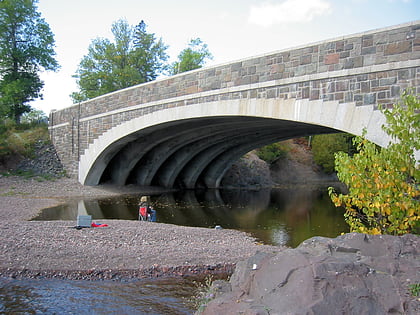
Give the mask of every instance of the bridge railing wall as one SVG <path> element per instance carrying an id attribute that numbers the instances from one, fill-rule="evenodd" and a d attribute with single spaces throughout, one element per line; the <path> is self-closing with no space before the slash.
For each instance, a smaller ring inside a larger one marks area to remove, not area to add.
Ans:
<path id="1" fill-rule="evenodd" d="M 235 62 L 197 70 L 118 91 L 51 113 L 50 118 L 50 127 L 52 139 L 70 174 L 77 173 L 77 162 L 79 157 L 92 141 L 109 129 L 123 122 L 151 112 L 175 106 L 186 106 L 197 103 L 204 103 L 217 100 L 244 98 L 321 99 L 327 101 L 354 102 L 357 106 L 395 103 L 404 88 L 415 87 L 420 94 L 420 70 L 419 66 L 420 54 L 420 21 L 394 27 L 334 39 L 288 50 L 279 51 Z"/>

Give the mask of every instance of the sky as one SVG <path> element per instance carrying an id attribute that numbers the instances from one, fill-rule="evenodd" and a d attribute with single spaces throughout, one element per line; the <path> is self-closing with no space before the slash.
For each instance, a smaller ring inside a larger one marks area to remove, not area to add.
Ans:
<path id="1" fill-rule="evenodd" d="M 191 39 L 199 37 L 207 45 L 214 58 L 205 65 L 211 66 L 276 51 L 399 24 L 420 20 L 420 0 L 206 0 L 38 0 L 38 10 L 49 25 L 55 36 L 57 60 L 61 67 L 58 72 L 42 72 L 40 78 L 44 81 L 43 100 L 32 101 L 31 106 L 42 111 L 48 115 L 51 110 L 64 108 L 72 105 L 70 94 L 78 89 L 74 75 L 81 60 L 87 53 L 90 44 L 95 37 L 112 39 L 111 27 L 112 23 L 122 18 L 126 19 L 130 25 L 137 25 L 142 19 L 147 24 L 147 33 L 153 33 L 170 47 L 166 50 L 173 62 L 178 55 L 188 44 Z"/>

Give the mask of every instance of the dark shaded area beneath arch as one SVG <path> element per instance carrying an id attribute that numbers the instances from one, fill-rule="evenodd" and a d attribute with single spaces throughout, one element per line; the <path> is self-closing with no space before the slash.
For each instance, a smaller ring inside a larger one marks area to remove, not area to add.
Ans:
<path id="1" fill-rule="evenodd" d="M 169 188 L 186 188 L 191 189 L 199 187 L 218 188 L 225 173 L 237 159 L 253 149 L 272 143 L 292 138 L 316 134 L 338 132 L 326 127 L 284 120 L 243 116 L 221 116 L 180 120 L 140 130 L 132 134 L 126 139 L 118 144 L 114 144 L 118 149 L 110 150 L 115 152 L 106 167 L 100 178 L 99 183 L 110 183 L 120 185 L 133 184 L 143 186 L 153 185 Z"/>

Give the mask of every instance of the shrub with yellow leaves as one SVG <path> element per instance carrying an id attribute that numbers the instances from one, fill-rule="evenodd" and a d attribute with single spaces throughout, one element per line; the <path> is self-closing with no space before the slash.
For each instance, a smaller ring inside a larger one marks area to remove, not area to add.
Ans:
<path id="1" fill-rule="evenodd" d="M 415 152 L 420 150 L 420 97 L 405 92 L 402 96 L 400 103 L 394 105 L 392 109 L 381 109 L 388 123 L 383 128 L 394 140 L 385 148 L 381 148 L 370 142 L 364 138 L 366 131 L 364 131 L 363 136 L 354 138 L 354 143 L 359 153 L 350 156 L 342 152 L 337 153 L 335 163 L 338 179 L 348 186 L 348 194 L 343 194 L 336 193 L 333 188 L 329 188 L 330 197 L 336 206 L 341 206 L 345 208 L 345 220 L 349 225 L 352 232 L 372 234 L 385 234 L 400 235 L 408 233 L 418 234 L 420 230 L 420 189 L 419 182 L 420 174 L 419 163 L 415 158 Z"/>

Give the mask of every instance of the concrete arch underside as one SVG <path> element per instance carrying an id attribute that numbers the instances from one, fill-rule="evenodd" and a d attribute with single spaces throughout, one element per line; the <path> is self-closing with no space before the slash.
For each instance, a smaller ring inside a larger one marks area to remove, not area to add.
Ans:
<path id="1" fill-rule="evenodd" d="M 95 185 L 106 182 L 120 185 L 133 184 L 144 186 L 158 186 L 170 188 L 193 188 L 202 187 L 215 188 L 219 187 L 224 174 L 236 160 L 251 150 L 271 143 L 302 136 L 343 131 L 359 135 L 365 127 L 372 141 L 384 146 L 386 138 L 380 127 L 383 121 L 382 115 L 371 106 L 356 107 L 351 103 L 345 103 L 301 100 L 255 99 L 251 100 L 225 101 L 184 106 L 167 109 L 136 118 L 110 129 L 91 144 L 81 157 L 79 164 L 79 181 L 86 185 Z"/>

